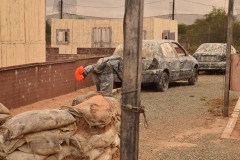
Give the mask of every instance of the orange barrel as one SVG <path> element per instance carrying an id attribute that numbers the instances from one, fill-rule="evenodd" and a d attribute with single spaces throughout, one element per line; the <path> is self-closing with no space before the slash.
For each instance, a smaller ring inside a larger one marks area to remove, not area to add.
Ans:
<path id="1" fill-rule="evenodd" d="M 238 54 L 232 54 L 231 57 L 231 70 L 230 85 L 230 90 L 235 91 L 240 91 L 240 55 Z"/>

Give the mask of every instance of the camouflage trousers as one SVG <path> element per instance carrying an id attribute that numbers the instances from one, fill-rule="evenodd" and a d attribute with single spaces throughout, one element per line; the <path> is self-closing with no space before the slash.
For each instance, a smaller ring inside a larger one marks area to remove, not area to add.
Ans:
<path id="1" fill-rule="evenodd" d="M 113 75 L 112 73 L 106 74 L 96 74 L 96 73 L 94 74 L 93 72 L 94 82 L 96 86 L 97 91 L 103 91 L 109 94 L 112 94 L 113 86 Z"/>

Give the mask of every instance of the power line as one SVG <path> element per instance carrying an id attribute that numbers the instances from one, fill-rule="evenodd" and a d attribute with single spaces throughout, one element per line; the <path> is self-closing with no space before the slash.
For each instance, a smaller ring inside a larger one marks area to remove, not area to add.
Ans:
<path id="1" fill-rule="evenodd" d="M 223 8 L 223 7 L 212 5 L 202 3 L 198 2 L 194 2 L 189 0 L 181 0 L 184 1 L 192 3 L 201 5 L 214 7 Z"/>
<path id="2" fill-rule="evenodd" d="M 75 5 L 63 2 L 64 4 L 74 6 L 85 8 L 123 8 L 126 6 L 114 6 L 110 7 L 104 6 L 106 7 L 96 6 L 89 6 Z M 157 3 L 161 3 L 167 0 L 160 0 L 158 1 L 151 2 L 145 3 L 143 4 L 146 5 Z"/>
<path id="3" fill-rule="evenodd" d="M 64 4 L 74 6 L 85 8 L 122 8 L 126 6 L 114 6 L 110 7 L 106 6 L 89 6 L 75 5 L 68 3 L 63 2 Z M 225 8 L 221 6 L 212 5 L 198 2 L 196 2 L 189 0 L 181 0 L 183 1 L 192 3 L 206 6 L 221 8 Z M 157 1 L 156 1 L 144 3 L 144 5 L 147 5 L 157 3 L 161 3 L 167 0 L 159 0 Z"/>
<path id="4" fill-rule="evenodd" d="M 99 9 L 103 8 L 107 9 L 105 8 L 114 8 L 112 9 L 117 8 L 123 8 L 126 6 L 110 6 L 112 7 L 104 6 L 90 6 L 76 5 L 64 2 L 62 3 L 66 5 L 73 6 L 83 8 L 99 8 Z M 189 0 L 181 0 L 183 1 L 195 4 L 206 6 L 210 7 L 225 8 L 221 6 L 212 5 L 198 2 L 196 2 Z M 161 1 L 156 1 L 144 3 L 144 5 L 148 5 L 157 3 L 161 3 L 167 0 L 159 0 Z M 240 8 L 236 8 L 233 10 L 240 10 Z"/>
<path id="5" fill-rule="evenodd" d="M 102 8 L 106 8 L 104 9 L 109 8 L 123 8 L 126 6 L 111 6 L 113 7 L 104 6 L 106 7 L 102 6 L 85 6 L 79 5 L 68 3 L 63 2 L 63 4 L 71 6 L 86 8 L 100 8 L 98 9 Z M 214 7 L 221 8 L 225 8 L 223 7 L 222 7 L 214 5 L 205 4 L 205 3 L 196 2 L 189 0 L 181 0 L 183 1 L 196 4 L 205 6 Z M 144 5 L 148 5 L 157 3 L 161 3 L 167 0 L 159 0 L 157 1 L 156 1 L 144 3 Z M 236 8 L 233 10 L 239 11 L 240 9 L 240 8 Z M 47 13 L 51 12 L 49 11 L 51 10 L 47 11 Z M 180 14 L 182 13 L 177 13 Z"/>

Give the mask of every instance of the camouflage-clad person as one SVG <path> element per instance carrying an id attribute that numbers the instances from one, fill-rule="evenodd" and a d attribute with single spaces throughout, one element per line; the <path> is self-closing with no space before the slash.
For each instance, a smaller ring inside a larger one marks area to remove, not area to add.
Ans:
<path id="1" fill-rule="evenodd" d="M 84 71 L 82 74 L 85 78 L 88 74 L 93 73 L 94 81 L 97 91 L 104 91 L 107 93 L 112 94 L 113 84 L 113 77 L 114 79 L 113 73 L 116 73 L 121 80 L 120 74 L 121 75 L 122 75 L 123 65 L 123 61 L 121 57 L 119 56 L 109 56 L 111 57 L 106 57 L 99 59 L 97 63 L 92 65 L 87 65 L 89 66 L 84 67 Z"/>

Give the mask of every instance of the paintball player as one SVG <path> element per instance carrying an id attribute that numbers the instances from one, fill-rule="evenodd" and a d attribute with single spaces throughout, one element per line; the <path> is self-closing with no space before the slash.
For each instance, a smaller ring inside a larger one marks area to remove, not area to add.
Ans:
<path id="1" fill-rule="evenodd" d="M 109 56 L 111 57 L 106 57 L 99 59 L 97 63 L 92 65 L 89 65 L 83 68 L 83 66 L 78 67 L 75 73 L 76 80 L 79 81 L 83 81 L 86 76 L 90 73 L 93 73 L 93 79 L 96 86 L 97 91 L 103 91 L 109 94 L 112 94 L 113 84 L 114 78 L 114 74 L 113 76 L 114 72 L 121 81 L 122 81 L 121 74 L 122 76 L 123 65 L 123 61 L 121 57 L 119 56 Z"/>

